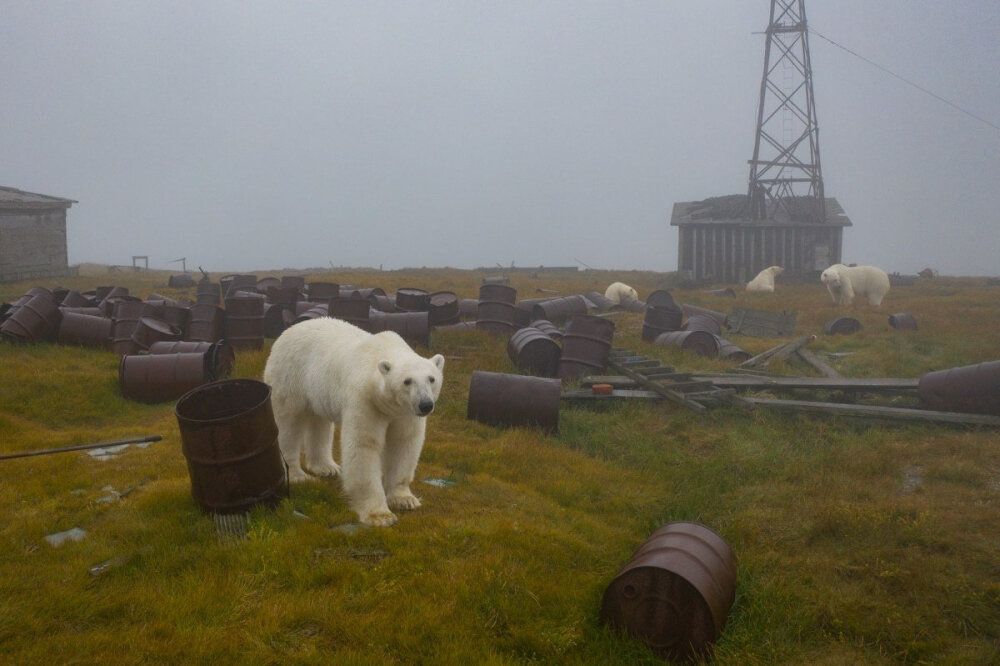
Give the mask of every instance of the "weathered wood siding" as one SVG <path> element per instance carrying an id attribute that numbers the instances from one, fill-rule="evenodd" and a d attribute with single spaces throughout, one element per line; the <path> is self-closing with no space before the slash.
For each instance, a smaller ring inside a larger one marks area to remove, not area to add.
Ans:
<path id="1" fill-rule="evenodd" d="M 66 209 L 51 209 L 42 211 L 0 212 L 0 281 L 14 281 L 40 277 L 61 276 L 69 274 L 66 232 Z"/>

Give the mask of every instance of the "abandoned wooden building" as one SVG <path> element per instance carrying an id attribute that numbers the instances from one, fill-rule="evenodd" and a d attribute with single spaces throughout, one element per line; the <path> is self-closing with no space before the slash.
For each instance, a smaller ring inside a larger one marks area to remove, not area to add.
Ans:
<path id="1" fill-rule="evenodd" d="M 694 202 L 678 202 L 674 204 L 670 225 L 679 227 L 678 258 L 679 277 L 684 281 L 695 284 L 732 284 L 745 283 L 754 278 L 760 270 L 772 265 L 781 265 L 785 270 L 783 278 L 811 279 L 831 264 L 841 262 L 843 228 L 853 224 L 834 198 L 825 198 L 825 220 L 812 223 L 794 220 L 780 214 L 764 219 L 751 219 L 747 213 L 746 195 L 731 195 Z"/>
<path id="2" fill-rule="evenodd" d="M 77 201 L 29 192 L 13 188 L 0 186 L 0 283 L 42 277 L 55 277 L 69 275 L 66 227 L 67 210 Z"/>

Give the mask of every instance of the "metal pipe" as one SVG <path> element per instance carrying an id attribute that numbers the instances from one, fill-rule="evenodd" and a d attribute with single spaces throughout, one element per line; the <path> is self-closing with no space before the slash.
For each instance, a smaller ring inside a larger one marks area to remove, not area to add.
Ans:
<path id="1" fill-rule="evenodd" d="M 101 443 L 89 444 L 28 452 L 0 455 L 0 460 L 38 456 L 56 453 L 90 449 L 105 447 L 110 447 L 136 443 L 156 442 L 162 439 L 162 435 L 151 435 L 143 438 Z"/>

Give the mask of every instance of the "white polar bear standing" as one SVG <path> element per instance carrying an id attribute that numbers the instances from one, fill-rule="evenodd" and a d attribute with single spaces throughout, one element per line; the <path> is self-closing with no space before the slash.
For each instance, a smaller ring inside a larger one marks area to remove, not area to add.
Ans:
<path id="1" fill-rule="evenodd" d="M 421 502 L 410 490 L 424 441 L 427 415 L 434 409 L 443 381 L 444 357 L 439 354 L 427 359 L 415 353 L 399 335 L 393 332 L 369 333 L 342 320 L 325 317 L 299 323 L 287 329 L 274 342 L 262 377 L 272 390 L 272 407 L 279 433 L 279 445 L 292 482 L 305 480 L 309 476 L 340 476 L 351 507 L 364 525 L 391 526 L 397 519 L 390 509 L 407 510 L 419 507 Z M 340 427 L 341 467 L 333 459 L 334 424 Z"/>
<path id="2" fill-rule="evenodd" d="M 850 305 L 855 295 L 866 297 L 871 305 L 879 306 L 890 287 L 890 283 L 887 273 L 876 266 L 846 266 L 842 264 L 834 264 L 821 273 L 821 282 L 826 285 L 835 305 Z"/>
<path id="3" fill-rule="evenodd" d="M 638 300 L 638 293 L 634 288 L 621 282 L 614 282 L 605 290 L 605 297 L 617 305 L 627 300 Z"/>
<path id="4" fill-rule="evenodd" d="M 775 278 L 779 275 L 783 273 L 783 267 L 775 265 L 761 270 L 754 279 L 747 283 L 746 288 L 747 292 L 774 292 L 775 288 Z"/>

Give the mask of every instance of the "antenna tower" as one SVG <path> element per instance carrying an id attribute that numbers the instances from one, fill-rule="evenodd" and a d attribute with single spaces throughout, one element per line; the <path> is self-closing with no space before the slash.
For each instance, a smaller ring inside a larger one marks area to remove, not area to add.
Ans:
<path id="1" fill-rule="evenodd" d="M 755 140 L 749 180 L 750 219 L 771 219 L 779 217 L 802 222 L 821 223 L 826 221 L 824 192 L 821 171 L 817 124 L 804 0 L 771 0 L 770 20 L 766 33 L 766 42 Z"/>

